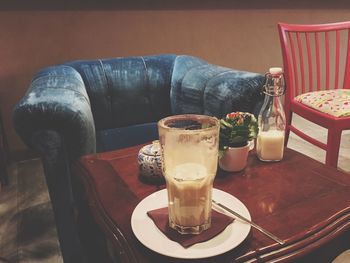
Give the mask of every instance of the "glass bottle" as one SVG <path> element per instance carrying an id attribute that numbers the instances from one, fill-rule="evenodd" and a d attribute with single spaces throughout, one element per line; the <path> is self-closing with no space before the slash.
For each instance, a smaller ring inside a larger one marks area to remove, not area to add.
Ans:
<path id="1" fill-rule="evenodd" d="M 258 133 L 256 150 L 258 158 L 263 161 L 278 161 L 282 160 L 284 151 L 284 144 L 285 128 L 286 124 L 285 115 L 281 100 L 284 93 L 285 88 L 283 72 L 282 68 L 278 68 L 270 68 L 268 73 L 265 74 L 266 80 L 264 87 L 264 91 L 265 97 L 264 102 L 259 114 L 258 119 L 259 133 Z"/>

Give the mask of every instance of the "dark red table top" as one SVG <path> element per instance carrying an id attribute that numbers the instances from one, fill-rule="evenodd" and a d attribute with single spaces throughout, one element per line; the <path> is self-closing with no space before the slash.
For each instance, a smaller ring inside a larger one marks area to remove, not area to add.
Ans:
<path id="1" fill-rule="evenodd" d="M 265 236 L 253 228 L 244 242 L 234 249 L 222 255 L 199 261 L 203 262 L 261 262 L 274 261 L 287 262 L 314 251 L 350 229 L 350 174 L 345 173 L 324 165 L 304 155 L 290 149 L 286 149 L 283 161 L 275 163 L 264 163 L 258 160 L 254 153 L 249 156 L 248 165 L 244 171 L 236 173 L 226 173 L 219 170 L 214 182 L 214 187 L 226 191 L 241 200 L 249 210 L 253 221 L 267 229 L 286 242 L 283 246 Z M 74 166 L 75 173 L 79 174 L 84 183 L 90 208 L 98 224 L 126 262 L 178 262 L 178 260 L 162 256 L 144 247 L 136 238 L 132 231 L 130 222 L 132 213 L 137 204 L 144 198 L 155 191 L 165 188 L 165 185 L 153 185 L 143 183 L 139 178 L 137 159 L 137 154 L 142 145 L 106 153 L 86 156 L 80 159 Z"/>

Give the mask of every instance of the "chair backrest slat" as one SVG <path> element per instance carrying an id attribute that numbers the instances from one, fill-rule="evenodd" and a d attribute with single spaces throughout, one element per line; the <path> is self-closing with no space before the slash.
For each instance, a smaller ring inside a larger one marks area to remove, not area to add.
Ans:
<path id="1" fill-rule="evenodd" d="M 305 81 L 304 60 L 303 51 L 301 39 L 300 34 L 298 31 L 296 34 L 298 47 L 300 71 L 301 77 L 301 85 L 302 93 L 305 93 Z"/>
<path id="2" fill-rule="evenodd" d="M 340 32 L 338 29 L 336 32 L 336 42 L 335 65 L 335 82 L 334 86 L 336 90 L 337 89 L 339 88 L 338 81 L 339 83 L 339 76 L 340 58 L 339 60 L 340 54 Z"/>
<path id="3" fill-rule="evenodd" d="M 294 96 L 298 95 L 298 91 L 299 87 L 298 82 L 299 84 L 298 71 L 296 61 L 296 59 L 294 43 L 292 35 L 290 32 L 288 32 L 289 36 L 290 43 L 290 47 L 292 55 L 293 69 L 294 83 L 294 90 L 293 88 L 292 93 L 294 93 Z"/>
<path id="4" fill-rule="evenodd" d="M 329 42 L 329 32 L 327 32 L 329 31 L 325 32 L 325 41 L 326 55 L 326 59 L 325 57 L 326 63 L 326 82 L 325 86 L 326 90 L 329 90 L 329 69 L 330 59 Z"/>
<path id="5" fill-rule="evenodd" d="M 321 89 L 321 85 L 320 76 L 321 78 L 320 69 L 320 60 L 319 43 L 319 39 L 318 35 L 319 35 L 317 31 L 315 34 L 315 41 L 316 57 L 317 73 L 316 72 L 317 76 L 317 89 L 318 91 Z"/>
<path id="6" fill-rule="evenodd" d="M 306 41 L 308 58 L 308 64 L 309 70 L 308 68 L 309 77 L 309 81 L 310 89 L 313 90 L 313 79 L 312 74 L 313 70 L 313 66 L 311 53 L 310 42 L 310 35 L 309 33 L 305 33 L 306 37 Z"/>

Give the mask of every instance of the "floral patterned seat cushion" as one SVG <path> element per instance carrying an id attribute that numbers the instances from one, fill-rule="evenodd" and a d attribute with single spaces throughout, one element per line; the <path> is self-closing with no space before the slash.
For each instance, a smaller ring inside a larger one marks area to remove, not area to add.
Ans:
<path id="1" fill-rule="evenodd" d="M 341 117 L 350 116 L 350 90 L 344 89 L 339 89 L 335 90 L 330 90 L 311 92 L 305 93 L 298 96 L 294 99 L 312 108 L 317 110 L 331 115 L 337 117 Z"/>

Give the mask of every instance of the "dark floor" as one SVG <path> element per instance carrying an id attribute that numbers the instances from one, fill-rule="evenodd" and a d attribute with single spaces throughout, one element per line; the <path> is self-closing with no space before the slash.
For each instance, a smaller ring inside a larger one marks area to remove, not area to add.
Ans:
<path id="1" fill-rule="evenodd" d="M 8 169 L 10 179 L 9 186 L 3 188 L 0 194 L 0 257 L 14 263 L 21 262 L 36 262 L 59 263 L 63 262 L 61 258 L 60 252 L 51 204 L 49 198 L 40 160 L 35 159 L 11 164 Z"/>
<path id="2" fill-rule="evenodd" d="M 50 202 L 40 160 L 36 159 L 24 161 L 11 164 L 9 168 L 10 184 L 0 192 L 0 263 L 2 263 L 1 258 L 7 259 L 3 262 L 20 263 L 34 262 L 47 263 L 63 263 L 61 256 Z M 291 135 L 290 141 L 288 147 L 292 148 L 312 157 L 317 160 L 324 162 L 324 152 L 300 139 L 296 135 Z M 344 170 L 350 173 L 350 131 L 343 133 L 342 142 L 342 148 L 340 152 L 339 168 Z M 295 118 L 296 122 L 314 135 L 325 140 L 326 136 L 326 132 L 321 128 L 314 126 L 300 118 Z M 336 263 L 350 263 L 350 251 L 347 251 L 335 260 Z"/>

